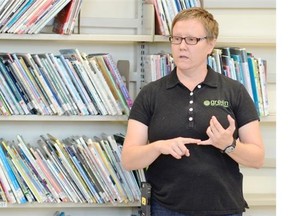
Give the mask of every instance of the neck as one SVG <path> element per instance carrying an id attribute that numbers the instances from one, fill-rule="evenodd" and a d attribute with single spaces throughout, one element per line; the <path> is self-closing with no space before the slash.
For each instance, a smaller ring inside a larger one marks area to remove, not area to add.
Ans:
<path id="1" fill-rule="evenodd" d="M 191 91 L 195 88 L 198 84 L 203 82 L 207 74 L 208 73 L 206 64 L 205 67 L 198 68 L 193 70 L 193 69 L 186 70 L 182 70 L 177 68 L 177 74 L 179 81 Z"/>

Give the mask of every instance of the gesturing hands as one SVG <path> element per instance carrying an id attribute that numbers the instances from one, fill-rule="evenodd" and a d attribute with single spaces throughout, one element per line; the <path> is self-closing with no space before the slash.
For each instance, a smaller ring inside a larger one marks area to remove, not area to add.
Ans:
<path id="1" fill-rule="evenodd" d="M 227 118 L 229 122 L 229 125 L 227 129 L 224 129 L 220 123 L 215 116 L 212 116 L 211 120 L 210 121 L 210 126 L 207 128 L 206 133 L 209 137 L 209 139 L 201 141 L 200 139 L 189 138 L 179 137 L 173 139 L 165 140 L 160 141 L 158 146 L 159 146 L 160 153 L 166 155 L 172 155 L 172 156 L 177 159 L 181 159 L 183 155 L 184 156 L 190 157 L 190 153 L 186 145 L 190 144 L 205 145 L 212 145 L 222 150 L 227 147 L 227 146 L 233 142 L 233 134 L 235 130 L 235 122 L 233 118 L 229 115 L 228 114 Z"/>
<path id="2" fill-rule="evenodd" d="M 209 139 L 199 142 L 198 145 L 212 145 L 222 150 L 226 147 L 233 142 L 233 134 L 235 130 L 235 121 L 229 114 L 227 117 L 229 124 L 228 128 L 226 129 L 224 129 L 215 116 L 212 116 L 211 120 L 210 121 L 210 126 L 207 128 L 206 133 L 209 137 Z"/>
<path id="3" fill-rule="evenodd" d="M 165 154 L 166 155 L 170 154 L 171 155 L 175 158 L 177 159 L 181 159 L 184 155 L 188 157 L 190 154 L 188 148 L 185 146 L 188 144 L 197 144 L 202 140 L 198 139 L 188 138 L 181 137 L 177 137 L 177 138 L 161 141 L 166 143 L 160 143 L 160 146 L 159 144 L 161 154 Z"/>

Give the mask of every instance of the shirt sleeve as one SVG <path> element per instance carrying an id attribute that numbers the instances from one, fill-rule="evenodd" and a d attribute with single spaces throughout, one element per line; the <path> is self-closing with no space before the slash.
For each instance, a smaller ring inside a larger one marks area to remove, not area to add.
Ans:
<path id="1" fill-rule="evenodd" d="M 236 121 L 238 124 L 238 126 L 239 128 L 250 122 L 257 120 L 259 121 L 260 120 L 259 117 L 255 104 L 253 100 L 246 89 L 243 85 L 239 85 L 238 94 L 236 99 L 235 97 L 235 102 L 234 112 L 236 117 Z"/>

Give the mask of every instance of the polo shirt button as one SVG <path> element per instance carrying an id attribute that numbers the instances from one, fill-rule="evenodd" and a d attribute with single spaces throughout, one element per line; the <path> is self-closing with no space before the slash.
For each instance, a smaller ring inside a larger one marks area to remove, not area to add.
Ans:
<path id="1" fill-rule="evenodd" d="M 199 88 L 201 88 L 201 85 L 196 86 Z"/>
<path id="2" fill-rule="evenodd" d="M 189 121 L 193 121 L 193 117 L 189 117 Z"/>

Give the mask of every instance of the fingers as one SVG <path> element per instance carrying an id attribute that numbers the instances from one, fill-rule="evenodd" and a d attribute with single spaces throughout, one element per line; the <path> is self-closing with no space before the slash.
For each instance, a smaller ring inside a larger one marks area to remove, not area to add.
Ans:
<path id="1" fill-rule="evenodd" d="M 179 159 L 183 156 L 186 155 L 184 156 L 188 156 L 190 155 L 189 151 L 186 147 L 185 145 L 172 145 L 172 150 L 171 154 L 176 158 Z"/>
<path id="2" fill-rule="evenodd" d="M 170 154 L 174 157 L 178 159 L 179 159 L 184 155 L 188 157 L 190 156 L 190 153 L 187 147 L 186 148 L 186 144 L 196 144 L 200 142 L 202 140 L 198 139 L 188 138 L 184 138 L 180 137 L 180 138 L 175 139 L 173 143 L 171 145 L 171 150 Z"/>

